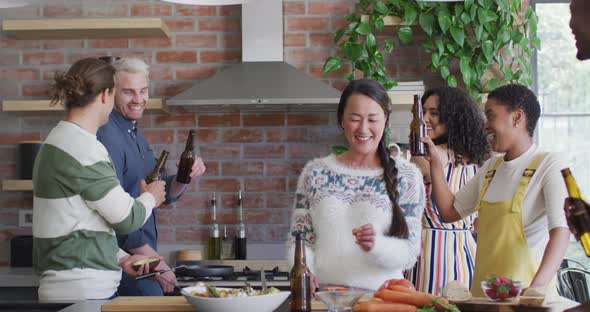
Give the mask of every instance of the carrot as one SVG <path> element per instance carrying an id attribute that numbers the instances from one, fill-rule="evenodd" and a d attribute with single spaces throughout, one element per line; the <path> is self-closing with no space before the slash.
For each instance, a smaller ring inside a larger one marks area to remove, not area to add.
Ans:
<path id="1" fill-rule="evenodd" d="M 417 308 L 412 305 L 396 303 L 386 303 L 376 302 L 366 301 L 368 302 L 357 303 L 353 308 L 353 312 L 416 312 Z"/>
<path id="2" fill-rule="evenodd" d="M 396 285 L 403 286 L 410 289 L 414 289 L 414 285 L 408 280 L 404 279 L 390 279 L 386 281 L 378 288 L 381 289 L 388 288 L 391 286 Z"/>
<path id="3" fill-rule="evenodd" d="M 432 298 L 435 298 L 435 296 L 428 294 L 420 292 L 409 293 L 405 292 L 395 291 L 387 289 L 383 289 L 376 292 L 374 296 L 382 299 L 389 302 L 408 304 L 413 305 L 417 307 L 432 306 Z"/>
<path id="4" fill-rule="evenodd" d="M 417 293 L 417 291 L 406 287 L 405 286 L 397 285 L 390 285 L 388 289 L 390 290 L 402 292 L 407 293 Z"/>

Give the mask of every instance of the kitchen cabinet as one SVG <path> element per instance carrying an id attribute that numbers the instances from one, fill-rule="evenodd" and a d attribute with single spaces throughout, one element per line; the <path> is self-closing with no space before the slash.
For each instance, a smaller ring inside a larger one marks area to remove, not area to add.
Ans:
<path id="1" fill-rule="evenodd" d="M 50 100 L 2 100 L 2 111 L 9 112 L 39 111 L 62 111 L 64 110 L 63 106 L 59 105 L 50 106 Z M 147 109 L 157 109 L 162 110 L 164 107 L 162 99 L 149 99 L 147 105 Z"/>
<path id="2" fill-rule="evenodd" d="M 2 32 L 12 38 L 29 40 L 34 39 L 84 39 L 107 38 L 132 38 L 155 37 L 165 38 L 170 37 L 170 30 L 161 18 L 85 18 L 81 19 L 36 19 L 2 20 Z"/>
<path id="3" fill-rule="evenodd" d="M 2 191 L 31 191 L 33 188 L 32 184 L 32 180 L 3 180 L 2 183 Z"/>

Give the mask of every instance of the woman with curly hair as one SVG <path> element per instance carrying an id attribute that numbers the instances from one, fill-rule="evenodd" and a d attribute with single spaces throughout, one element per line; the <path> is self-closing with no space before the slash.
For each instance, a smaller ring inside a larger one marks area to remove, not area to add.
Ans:
<path id="1" fill-rule="evenodd" d="M 474 176 L 478 168 L 489 156 L 490 148 L 486 138 L 483 118 L 480 114 L 474 101 L 462 90 L 448 86 L 427 90 L 422 97 L 424 120 L 427 126 L 427 135 L 436 143 L 435 151 L 444 162 L 443 172 L 450 191 L 455 193 Z M 432 200 L 428 200 L 422 221 L 423 228 L 422 237 L 422 252 L 415 267 L 410 273 L 410 279 L 418 290 L 438 295 L 447 282 L 457 280 L 469 288 L 473 277 L 476 244 L 472 231 L 475 219 L 473 215 L 453 223 L 445 224 L 440 218 L 437 207 Z M 427 194 L 430 194 L 430 170 L 428 162 L 422 157 L 412 157 L 413 161 L 418 164 L 423 173 Z"/>

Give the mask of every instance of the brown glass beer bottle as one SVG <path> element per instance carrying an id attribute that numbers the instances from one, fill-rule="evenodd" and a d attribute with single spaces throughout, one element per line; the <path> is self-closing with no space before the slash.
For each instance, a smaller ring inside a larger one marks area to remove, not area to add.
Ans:
<path id="1" fill-rule="evenodd" d="M 419 95 L 414 95 L 414 102 L 412 111 L 413 117 L 412 121 L 410 125 L 410 151 L 412 156 L 426 156 L 426 151 L 425 144 L 420 140 L 426 136 L 426 125 L 423 119 L 423 109 L 421 101 Z"/>
<path id="2" fill-rule="evenodd" d="M 161 174 L 161 172 L 164 168 L 169 152 L 165 150 L 163 150 L 161 154 L 153 171 L 147 176 L 145 180 L 147 184 L 149 184 L 155 181 L 161 180 L 162 179 Z"/>

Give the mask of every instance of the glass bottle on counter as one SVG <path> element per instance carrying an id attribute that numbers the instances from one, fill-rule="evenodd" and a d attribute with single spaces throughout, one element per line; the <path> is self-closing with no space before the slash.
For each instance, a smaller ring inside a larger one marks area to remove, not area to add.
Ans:
<path id="1" fill-rule="evenodd" d="M 227 227 L 228 226 L 224 225 L 222 243 L 221 255 L 221 259 L 226 260 L 233 260 L 235 256 L 234 255 L 234 251 L 233 240 L 228 237 L 227 232 Z"/>
<path id="2" fill-rule="evenodd" d="M 161 172 L 164 168 L 169 152 L 165 150 L 163 150 L 161 154 L 153 171 L 146 177 L 145 182 L 148 184 L 162 179 L 161 174 Z"/>
<path id="3" fill-rule="evenodd" d="M 426 136 L 426 125 L 423 119 L 423 109 L 421 101 L 419 95 L 414 95 L 414 102 L 412 111 L 413 115 L 413 118 L 410 125 L 410 136 L 409 140 L 410 146 L 410 151 L 412 156 L 426 156 L 426 149 L 425 144 L 420 140 Z"/>
<path id="4" fill-rule="evenodd" d="M 590 206 L 587 202 L 583 200 L 581 193 L 575 180 L 569 168 L 564 168 L 561 172 L 565 182 L 568 191 L 569 197 L 566 201 L 564 207 L 566 211 L 566 216 L 568 216 L 568 223 L 576 229 L 580 241 L 587 257 L 590 257 L 590 214 L 589 216 Z"/>
<path id="5" fill-rule="evenodd" d="M 247 243 L 245 225 L 243 221 L 243 202 L 242 193 L 239 189 L 238 196 L 238 209 L 239 217 L 238 232 L 235 238 L 235 260 L 246 260 L 247 256 Z"/>
<path id="6" fill-rule="evenodd" d="M 216 219 L 216 197 L 214 192 L 211 201 L 212 211 L 212 215 L 210 233 L 208 244 L 208 259 L 213 260 L 220 260 L 221 256 L 221 240 L 219 226 Z"/>
<path id="7" fill-rule="evenodd" d="M 292 312 L 307 312 L 311 311 L 311 302 L 312 298 L 311 291 L 311 273 L 306 265 L 305 250 L 302 233 L 297 231 L 296 235 L 294 259 L 294 264 L 290 273 L 290 289 L 291 293 L 290 308 Z"/>
<path id="8" fill-rule="evenodd" d="M 185 148 L 180 158 L 178 172 L 176 178 L 177 182 L 181 183 L 186 184 L 190 183 L 191 179 L 190 174 L 195 160 L 194 145 L 194 139 L 195 131 L 190 129 L 188 136 Z"/>

